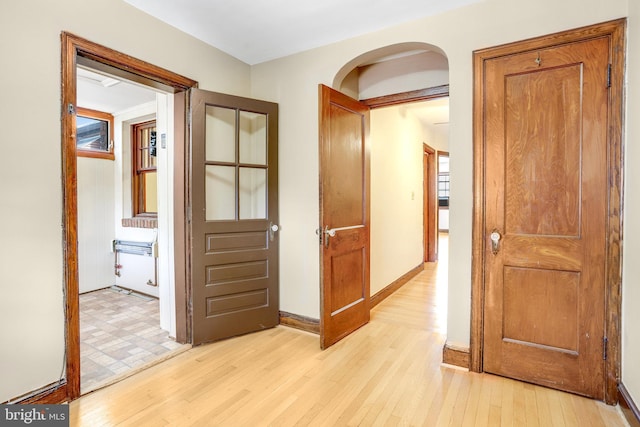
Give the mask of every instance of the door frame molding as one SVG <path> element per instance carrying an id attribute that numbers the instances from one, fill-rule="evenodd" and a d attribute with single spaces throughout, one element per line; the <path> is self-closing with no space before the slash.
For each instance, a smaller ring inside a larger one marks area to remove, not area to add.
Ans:
<path id="1" fill-rule="evenodd" d="M 174 221 L 175 229 L 176 301 L 184 301 L 184 306 L 176 303 L 177 340 L 189 341 L 189 316 L 187 300 L 190 293 L 188 275 L 180 274 L 188 266 L 186 246 L 185 195 L 189 184 L 185 178 L 187 169 L 186 106 L 188 89 L 199 85 L 196 81 L 64 31 L 61 34 L 61 145 L 63 210 L 62 227 L 64 268 L 66 376 L 66 393 L 68 401 L 80 397 L 80 349 L 78 254 L 77 172 L 75 124 L 75 112 L 77 97 L 76 67 L 80 62 L 91 66 L 174 94 L 175 147 L 174 166 L 175 170 Z"/>
<path id="2" fill-rule="evenodd" d="M 485 49 L 474 51 L 473 151 L 474 160 L 473 187 L 472 274 L 471 295 L 470 371 L 483 372 L 484 294 L 485 273 L 484 242 L 483 232 L 485 221 L 484 211 L 485 161 L 486 142 L 484 138 L 484 90 L 483 86 L 485 61 L 499 57 L 531 50 L 551 47 L 590 39 L 607 37 L 610 41 L 611 82 L 609 95 L 608 162 L 608 177 L 609 181 L 607 211 L 607 230 L 605 278 L 605 334 L 608 339 L 607 358 L 605 362 L 605 403 L 615 404 L 618 398 L 617 387 L 621 365 L 620 338 L 622 261 L 621 257 L 622 235 L 622 212 L 623 164 L 622 142 L 624 110 L 624 75 L 626 18 L 611 21 L 522 41 Z"/>
<path id="3" fill-rule="evenodd" d="M 438 258 L 438 250 L 439 234 L 438 225 L 439 209 L 437 193 L 438 173 L 438 153 L 434 148 L 423 142 L 423 249 L 423 262 L 435 262 Z"/>

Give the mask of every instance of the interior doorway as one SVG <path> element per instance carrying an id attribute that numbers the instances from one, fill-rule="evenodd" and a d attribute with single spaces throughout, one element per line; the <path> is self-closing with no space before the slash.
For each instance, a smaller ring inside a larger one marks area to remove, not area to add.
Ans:
<path id="1" fill-rule="evenodd" d="M 167 103 L 172 102 L 171 94 L 134 83 L 127 79 L 79 64 L 76 71 L 77 105 L 76 124 L 77 146 L 78 258 L 80 305 L 81 393 L 84 394 L 112 383 L 189 347 L 175 341 L 175 302 L 171 301 L 168 276 L 170 260 L 167 246 L 168 166 L 167 133 L 169 122 Z"/>
<path id="2" fill-rule="evenodd" d="M 168 215 L 166 236 L 170 262 L 173 268 L 169 274 L 172 284 L 169 288 L 174 302 L 175 334 L 177 341 L 185 343 L 189 339 L 187 309 L 188 288 L 185 271 L 186 259 L 185 240 L 186 230 L 184 216 L 185 153 L 186 91 L 198 84 L 192 80 L 70 34 L 63 31 L 61 36 L 62 46 L 62 147 L 64 210 L 63 215 L 64 262 L 66 307 L 65 312 L 66 334 L 66 393 L 69 400 L 77 399 L 81 394 L 80 383 L 79 265 L 78 238 L 78 177 L 76 125 L 77 101 L 77 69 L 79 65 L 142 84 L 173 96 L 173 103 L 167 107 L 174 112 L 168 114 L 172 119 L 171 129 L 167 133 L 173 143 L 168 146 L 173 150 L 168 163 L 172 169 L 172 175 L 170 191 L 172 195 L 168 200 L 172 201 L 166 208 Z"/>
<path id="3" fill-rule="evenodd" d="M 353 59 L 339 71 L 334 79 L 333 88 L 369 107 L 371 118 L 371 169 L 370 272 L 370 296 L 373 301 L 380 301 L 424 268 L 424 260 L 428 259 L 429 247 L 425 238 L 425 211 L 423 203 L 424 186 L 423 143 L 433 144 L 434 133 L 425 130 L 419 119 L 419 110 L 429 103 L 423 101 L 446 102 L 446 119 L 437 121 L 448 144 L 448 64 L 445 53 L 437 47 L 423 43 L 405 43 L 389 46 L 371 51 Z M 437 249 L 438 232 L 430 233 L 432 258 Z M 437 212 L 437 195 L 434 187 L 428 203 L 435 207 L 432 211 Z M 321 317 L 327 316 L 327 304 L 321 304 Z M 417 81 L 421 83 L 422 89 L 415 89 Z M 448 145 L 439 149 L 448 151 Z"/>

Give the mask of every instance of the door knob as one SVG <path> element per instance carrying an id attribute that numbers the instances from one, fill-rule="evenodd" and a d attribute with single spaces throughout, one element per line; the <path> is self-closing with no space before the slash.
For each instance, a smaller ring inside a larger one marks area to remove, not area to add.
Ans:
<path id="1" fill-rule="evenodd" d="M 493 230 L 493 231 L 490 236 L 491 243 L 492 247 L 492 252 L 495 256 L 499 251 L 499 246 L 501 237 L 500 233 L 496 230 Z"/>
<path id="2" fill-rule="evenodd" d="M 279 226 L 276 224 L 272 224 L 274 223 L 270 222 L 269 227 L 269 235 L 270 241 L 273 241 L 275 236 L 275 232 L 276 232 L 279 230 Z"/>

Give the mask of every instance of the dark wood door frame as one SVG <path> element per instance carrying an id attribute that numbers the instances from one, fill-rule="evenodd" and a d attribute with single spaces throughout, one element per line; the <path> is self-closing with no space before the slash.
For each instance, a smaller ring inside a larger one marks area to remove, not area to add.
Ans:
<path id="1" fill-rule="evenodd" d="M 187 201 L 185 197 L 189 184 L 185 178 L 188 159 L 186 153 L 186 120 L 188 89 L 197 86 L 197 82 L 156 66 L 66 32 L 61 32 L 61 55 L 62 71 L 61 80 L 62 100 L 61 117 L 63 221 L 65 319 L 66 375 L 65 394 L 68 401 L 80 397 L 79 291 L 77 231 L 78 227 L 77 204 L 77 169 L 76 158 L 75 113 L 77 93 L 76 82 L 76 68 L 79 63 L 157 88 L 174 94 L 175 148 L 174 166 L 175 170 L 174 212 L 176 268 L 176 300 L 184 302 L 176 305 L 177 327 L 177 341 L 184 342 L 189 341 L 189 316 L 187 300 L 189 296 L 189 274 L 185 274 L 188 264 L 186 239 L 187 235 L 185 216 Z"/>
<path id="2" fill-rule="evenodd" d="M 607 213 L 608 217 L 606 249 L 606 284 L 605 331 L 608 343 L 605 365 L 605 401 L 610 404 L 616 404 L 618 396 L 617 387 L 621 364 L 620 360 L 621 270 L 622 173 L 623 161 L 622 149 L 625 33 L 626 19 L 620 19 L 525 41 L 481 50 L 474 52 L 474 146 L 473 151 L 474 159 L 472 257 L 471 331 L 470 342 L 470 371 L 483 372 L 484 294 L 484 211 L 484 171 L 486 142 L 484 138 L 484 99 L 483 86 L 485 61 L 495 58 L 530 50 L 546 48 L 592 38 L 609 38 L 611 47 L 610 54 L 611 77 L 609 103 L 608 168 L 609 180 Z"/>
<path id="3" fill-rule="evenodd" d="M 424 236 L 423 243 L 424 249 L 423 260 L 426 262 L 435 262 L 438 258 L 438 201 L 437 194 L 437 151 L 425 143 L 423 143 L 423 231 Z"/>

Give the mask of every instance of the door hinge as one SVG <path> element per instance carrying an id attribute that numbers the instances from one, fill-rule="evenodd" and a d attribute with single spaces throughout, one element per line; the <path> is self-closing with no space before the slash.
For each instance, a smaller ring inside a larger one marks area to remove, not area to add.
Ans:
<path id="1" fill-rule="evenodd" d="M 67 113 L 70 114 L 75 114 L 75 108 L 74 104 L 70 103 L 69 103 L 67 107 Z"/>
<path id="2" fill-rule="evenodd" d="M 603 337 L 603 360 L 607 360 L 608 339 L 607 337 Z"/>
<path id="3" fill-rule="evenodd" d="M 611 83 L 612 65 L 610 64 L 608 64 L 607 73 L 607 88 L 609 88 L 611 87 Z"/>
<path id="4" fill-rule="evenodd" d="M 191 206 L 187 206 L 186 213 L 186 217 L 187 223 L 191 223 L 192 221 L 192 210 Z"/>

